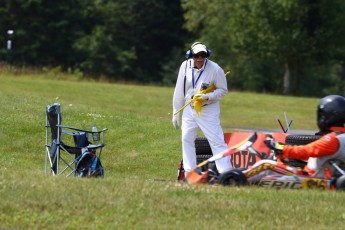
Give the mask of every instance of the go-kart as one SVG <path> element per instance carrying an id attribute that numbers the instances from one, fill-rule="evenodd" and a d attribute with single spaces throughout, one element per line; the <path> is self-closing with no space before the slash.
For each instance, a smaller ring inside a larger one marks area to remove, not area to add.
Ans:
<path id="1" fill-rule="evenodd" d="M 272 150 L 265 146 L 264 141 L 268 134 L 258 133 L 250 134 L 247 133 L 242 135 L 249 135 L 245 140 L 238 144 L 231 147 L 225 152 L 217 154 L 202 162 L 198 166 L 195 170 L 191 171 L 185 179 L 190 184 L 194 184 L 217 183 L 225 186 L 234 185 L 256 185 L 264 187 L 277 188 L 290 188 L 294 189 L 309 188 L 313 188 L 327 190 L 345 190 L 345 162 L 336 159 L 332 159 L 326 162 L 320 170 L 310 175 L 303 168 L 307 162 L 294 159 L 278 159 Z M 314 135 L 290 135 L 284 134 L 268 135 L 277 141 L 287 144 L 294 145 L 300 145 L 307 144 L 320 138 Z M 217 172 L 214 165 L 210 166 L 214 161 L 228 155 L 232 155 L 232 162 L 234 169 L 221 174 Z M 236 164 L 236 154 L 248 157 L 246 163 L 243 156 L 241 164 Z M 181 162 L 179 166 L 180 171 L 179 175 L 181 176 Z M 248 164 L 250 158 L 253 164 Z"/>
<path id="2" fill-rule="evenodd" d="M 222 185 L 258 185 L 263 187 L 278 188 L 290 188 L 295 189 L 306 188 L 310 188 L 326 190 L 345 190 L 345 181 L 344 162 L 335 159 L 327 161 L 320 170 L 310 175 L 300 167 L 289 166 L 278 160 L 262 160 L 258 162 L 250 168 L 244 170 L 238 169 L 234 169 L 219 175 L 218 183 Z"/>
<path id="3" fill-rule="evenodd" d="M 263 159 L 266 159 L 270 156 L 267 154 L 270 150 L 263 142 L 267 135 L 263 133 L 256 133 L 255 135 L 256 141 L 252 143 L 253 147 L 258 150 L 256 153 L 251 152 L 247 149 L 243 149 L 239 151 L 232 152 L 231 158 L 231 162 L 234 168 L 247 168 L 254 165 L 257 162 Z M 205 137 L 197 137 L 195 140 L 196 155 L 198 164 L 213 157 L 212 151 L 210 145 Z M 252 133 L 248 132 L 239 132 L 238 131 L 234 132 L 224 133 L 224 140 L 228 145 L 230 149 L 235 146 L 235 147 L 244 140 L 248 140 Z M 182 181 L 185 179 L 185 175 L 183 165 L 183 161 L 181 160 L 178 165 L 177 181 Z M 214 161 L 209 161 L 207 165 L 206 164 L 201 167 L 201 171 L 206 171 L 211 170 L 218 173 Z M 281 142 L 285 142 L 286 134 L 282 133 L 273 133 L 272 136 L 277 140 Z"/>

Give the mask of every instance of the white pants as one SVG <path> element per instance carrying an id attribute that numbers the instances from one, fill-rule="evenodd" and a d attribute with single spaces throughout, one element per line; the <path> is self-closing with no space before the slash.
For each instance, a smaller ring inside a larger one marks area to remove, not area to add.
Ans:
<path id="1" fill-rule="evenodd" d="M 186 174 L 197 167 L 196 159 L 195 140 L 197 133 L 200 129 L 208 140 L 213 154 L 214 155 L 228 149 L 228 147 L 224 140 L 224 135 L 220 123 L 220 107 L 219 102 L 216 102 L 203 107 L 199 118 L 194 109 L 190 106 L 188 106 L 184 109 L 182 117 L 182 143 L 183 163 Z M 229 155 L 215 162 L 219 173 L 222 173 L 231 169 L 232 166 Z"/>

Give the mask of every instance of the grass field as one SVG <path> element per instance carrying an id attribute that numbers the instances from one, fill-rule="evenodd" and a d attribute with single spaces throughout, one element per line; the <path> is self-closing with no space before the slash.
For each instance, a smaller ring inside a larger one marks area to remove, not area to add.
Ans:
<path id="1" fill-rule="evenodd" d="M 0 73 L 0 167 L 0 229 L 252 229 L 342 229 L 345 221 L 345 193 L 308 190 L 274 190 L 252 187 L 228 188 L 217 186 L 194 186 L 173 182 L 156 181 L 153 179 L 175 180 L 177 171 L 177 164 L 181 158 L 180 132 L 173 129 L 171 122 L 171 105 L 173 88 L 163 87 L 113 84 L 58 79 L 41 75 L 12 75 L 8 73 Z M 107 127 L 108 131 L 102 161 L 105 171 L 105 179 L 86 179 L 55 177 L 44 174 L 45 146 L 45 106 L 55 102 L 61 103 L 62 108 L 63 124 L 91 130 L 91 124 L 96 124 L 99 129 Z M 230 127 L 238 127 L 279 129 L 277 117 L 283 118 L 284 111 L 294 121 L 292 129 L 315 130 L 315 110 L 318 99 L 235 92 L 231 92 L 221 101 L 222 111 L 221 121 L 225 132 L 230 131 Z"/>

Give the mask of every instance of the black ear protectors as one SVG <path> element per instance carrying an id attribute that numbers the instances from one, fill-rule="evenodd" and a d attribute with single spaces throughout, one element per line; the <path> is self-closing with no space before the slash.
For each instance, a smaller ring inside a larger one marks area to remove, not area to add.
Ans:
<path id="1" fill-rule="evenodd" d="M 187 50 L 185 55 L 186 59 L 188 59 L 192 58 L 193 53 L 192 52 L 192 48 L 197 45 L 200 44 L 204 45 L 200 42 L 196 42 L 194 43 L 193 44 L 189 50 Z M 206 57 L 210 57 L 212 52 L 211 49 L 210 49 L 207 47 L 206 46 L 207 54 L 206 52 Z"/>

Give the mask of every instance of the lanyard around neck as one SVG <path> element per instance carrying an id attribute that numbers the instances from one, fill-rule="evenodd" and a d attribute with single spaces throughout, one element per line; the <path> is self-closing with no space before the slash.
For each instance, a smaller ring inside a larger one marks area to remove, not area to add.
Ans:
<path id="1" fill-rule="evenodd" d="M 206 59 L 204 69 L 202 70 L 196 80 L 195 82 L 194 77 L 194 68 L 192 68 L 192 78 L 193 88 L 195 88 L 197 84 L 197 83 L 199 80 L 202 74 L 206 67 L 207 61 Z"/>

